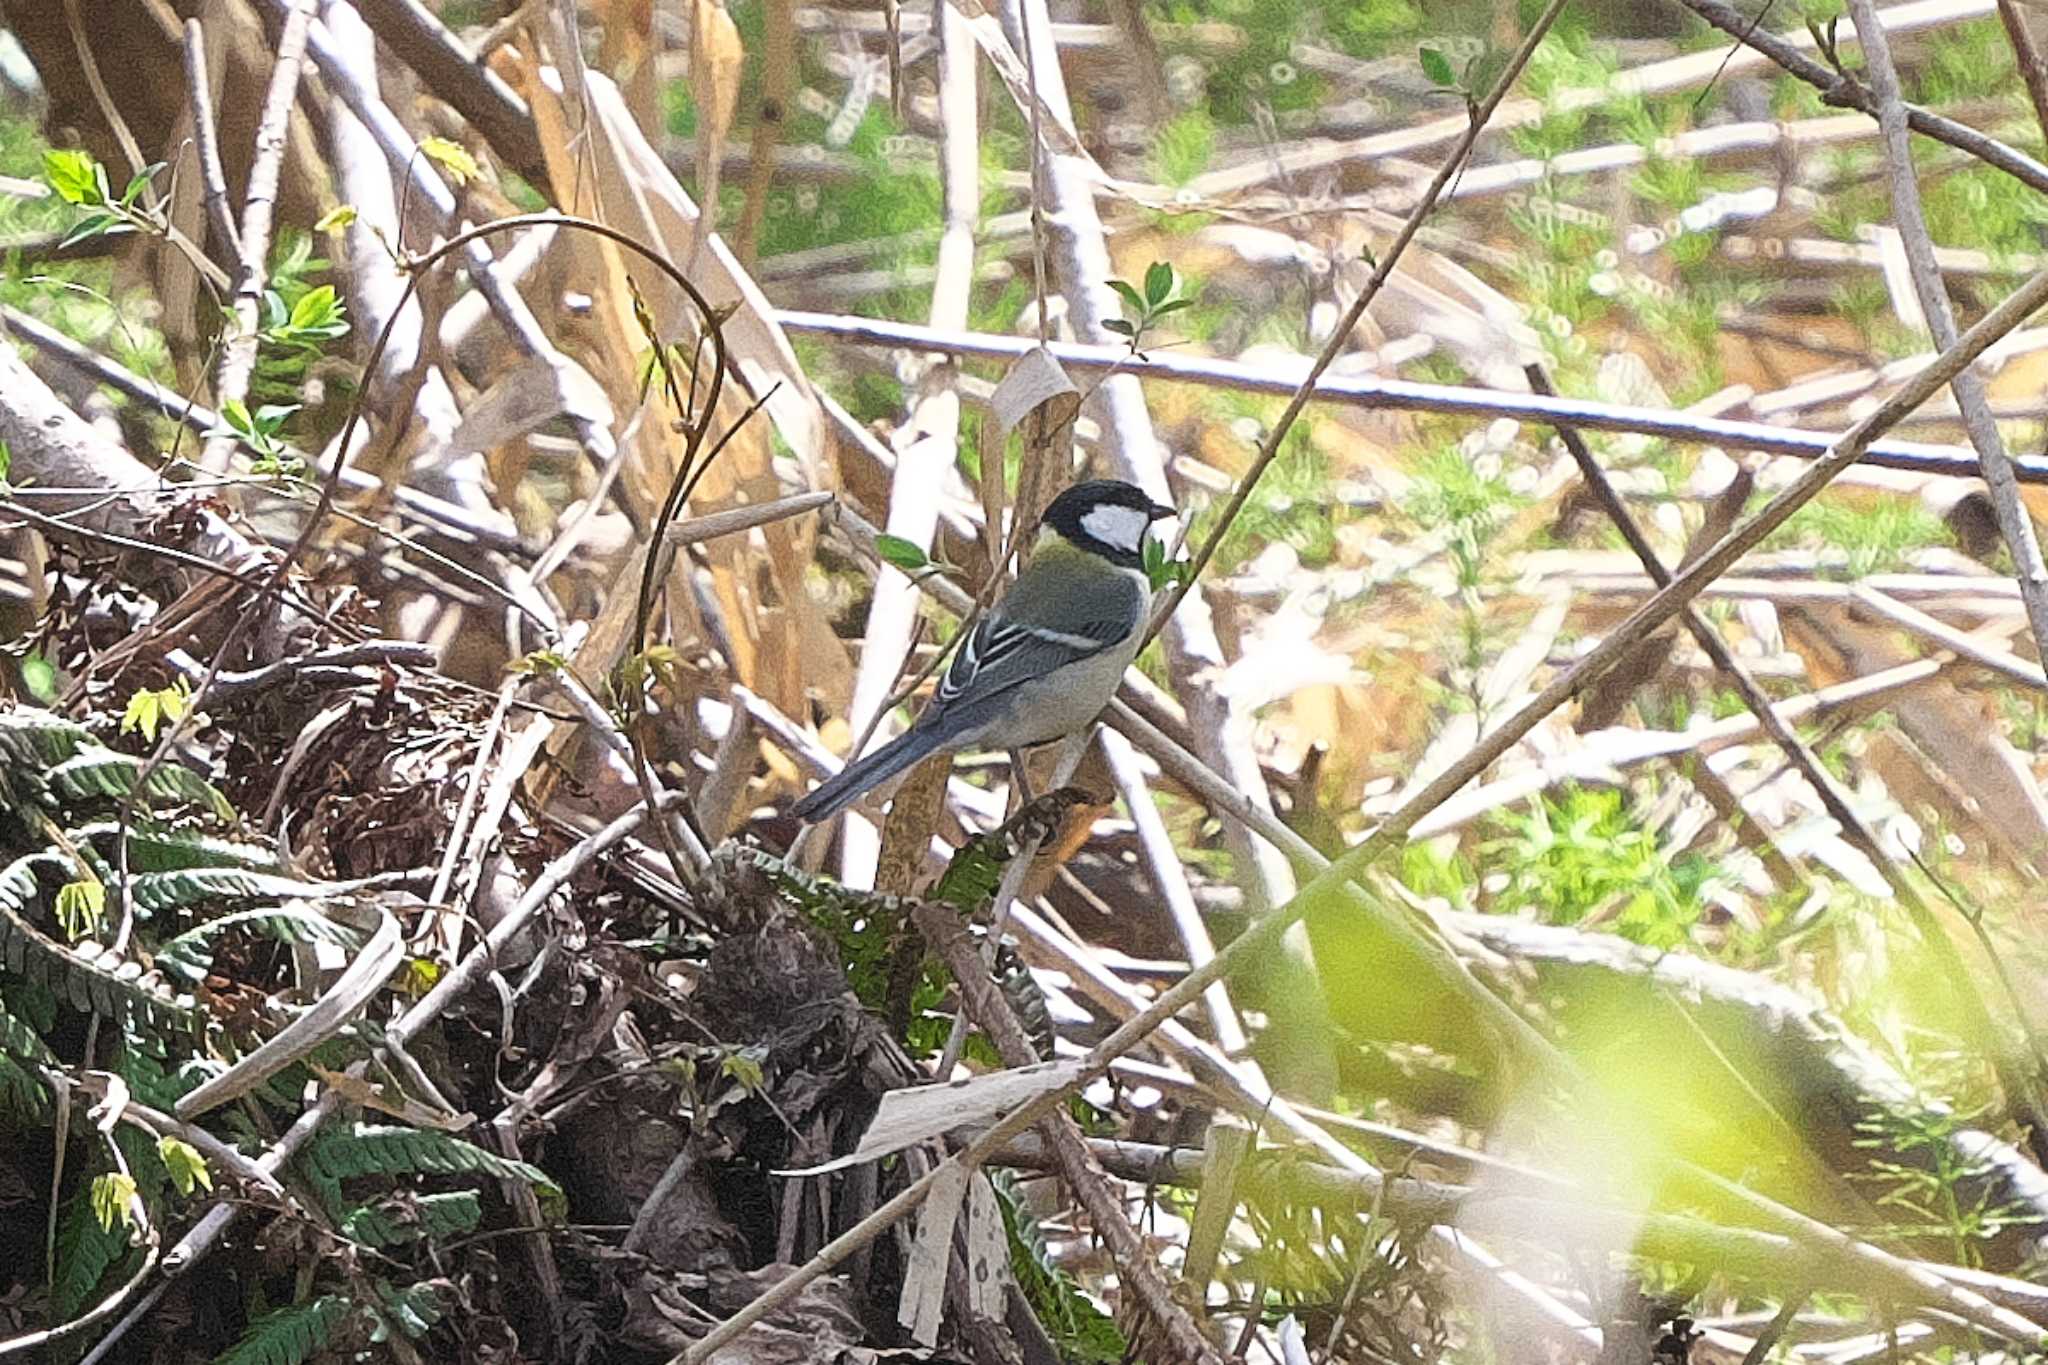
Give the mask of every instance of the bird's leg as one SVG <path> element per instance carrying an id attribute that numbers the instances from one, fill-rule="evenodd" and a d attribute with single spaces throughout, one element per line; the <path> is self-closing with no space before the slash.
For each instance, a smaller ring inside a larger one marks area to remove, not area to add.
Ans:
<path id="1" fill-rule="evenodd" d="M 1021 809 L 1033 799 L 1029 778 L 1024 759 L 1024 750 L 1010 749 L 1008 753 L 1012 777 L 1012 802 L 1010 808 L 1012 813 Z"/>

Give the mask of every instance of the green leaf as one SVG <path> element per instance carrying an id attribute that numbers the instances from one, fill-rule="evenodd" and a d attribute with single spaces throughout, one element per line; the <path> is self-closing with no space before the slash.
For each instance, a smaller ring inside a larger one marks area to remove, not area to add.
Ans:
<path id="1" fill-rule="evenodd" d="M 344 230 L 358 220 L 358 212 L 353 205 L 343 204 L 323 215 L 316 222 L 313 229 L 317 232 L 324 232 Z"/>
<path id="2" fill-rule="evenodd" d="M 286 339 L 303 345 L 337 338 L 348 333 L 349 325 L 345 318 L 345 309 L 332 285 L 321 285 L 307 291 L 292 308 L 288 319 L 280 330 L 286 333 Z"/>
<path id="3" fill-rule="evenodd" d="M 564 671 L 570 666 L 565 654 L 557 650 L 542 649 L 534 651 L 506 665 L 506 671 L 512 673 L 539 676 L 549 675 Z"/>
<path id="4" fill-rule="evenodd" d="M 22 658 L 18 666 L 24 688 L 34 700 L 45 705 L 53 704 L 57 699 L 60 691 L 56 669 L 41 653 L 30 653 Z"/>
<path id="5" fill-rule="evenodd" d="M 129 1250 L 126 1232 L 117 1234 L 101 1226 L 92 1209 L 90 1189 L 66 1202 L 60 1217 L 50 1301 L 56 1320 L 68 1321 L 91 1301 L 108 1271 Z"/>
<path id="6" fill-rule="evenodd" d="M 1137 334 L 1137 328 L 1131 323 L 1122 319 L 1109 319 L 1104 321 L 1103 325 L 1106 330 L 1134 339 Z"/>
<path id="7" fill-rule="evenodd" d="M 1152 319 L 1156 320 L 1169 314 L 1192 306 L 1193 300 L 1185 298 L 1168 299 L 1152 310 Z"/>
<path id="8" fill-rule="evenodd" d="M 160 689 L 139 689 L 127 702 L 120 725 L 121 734 L 141 732 L 146 742 L 155 744 L 161 721 L 167 720 L 175 724 L 183 719 L 189 709 L 191 690 L 189 684 L 180 677 L 171 686 Z"/>
<path id="9" fill-rule="evenodd" d="M 123 208 L 131 207 L 144 189 L 150 184 L 156 174 L 162 170 L 167 163 L 160 161 L 148 165 L 134 175 L 124 189 L 120 202 Z"/>
<path id="10" fill-rule="evenodd" d="M 334 1182 L 367 1175 L 467 1174 L 525 1181 L 546 1199 L 561 1199 L 561 1190 L 547 1173 L 528 1163 L 508 1159 L 449 1134 L 394 1125 L 356 1124 L 346 1129 L 331 1129 L 298 1156 L 299 1166 L 316 1182 Z"/>
<path id="11" fill-rule="evenodd" d="M 1106 282 L 1111 289 L 1116 292 L 1125 305 L 1141 316 L 1147 311 L 1144 297 L 1140 295 L 1137 289 L 1122 280 L 1113 279 Z"/>
<path id="12" fill-rule="evenodd" d="M 447 138 L 437 136 L 425 139 L 419 145 L 420 152 L 439 165 L 459 187 L 481 176 L 481 167 L 472 154 L 459 144 Z"/>
<path id="13" fill-rule="evenodd" d="M 59 889 L 55 908 L 59 923 L 73 940 L 85 937 L 97 927 L 104 914 L 106 899 L 105 884 L 92 879 L 68 882 Z"/>
<path id="14" fill-rule="evenodd" d="M 11 449 L 5 440 L 0 440 L 0 495 L 7 493 L 6 482 L 11 466 Z"/>
<path id="15" fill-rule="evenodd" d="M 749 1094 L 761 1094 L 765 1087 L 765 1076 L 759 1057 L 749 1050 L 727 1054 L 721 1062 L 721 1072 L 735 1081 Z"/>
<path id="16" fill-rule="evenodd" d="M 254 1320 L 236 1344 L 215 1359 L 214 1365 L 300 1365 L 322 1352 L 351 1312 L 351 1301 L 346 1295 L 332 1294 L 276 1310 Z"/>
<path id="17" fill-rule="evenodd" d="M 300 410 L 301 404 L 266 404 L 258 407 L 254 414 L 254 426 L 257 431 L 265 435 L 274 435 L 281 429 L 285 421 L 293 414 Z"/>
<path id="18" fill-rule="evenodd" d="M 1419 50 L 1421 68 L 1424 74 L 1431 82 L 1440 87 L 1456 88 L 1456 76 L 1449 59 L 1441 49 L 1430 46 L 1422 46 Z"/>
<path id="19" fill-rule="evenodd" d="M 67 246 L 98 236 L 117 224 L 119 220 L 114 214 L 102 212 L 91 214 L 73 227 L 60 242 L 60 247 Z"/>
<path id="20" fill-rule="evenodd" d="M 1154 592 L 1159 591 L 1181 580 L 1186 574 L 1187 562 L 1183 560 L 1168 560 L 1166 548 L 1160 540 L 1148 538 L 1143 548 L 1143 565 Z"/>
<path id="21" fill-rule="evenodd" d="M 911 541 L 901 537 L 884 533 L 876 538 L 876 554 L 886 563 L 908 574 L 922 570 L 931 566 L 931 562 L 925 551 Z"/>
<path id="22" fill-rule="evenodd" d="M 134 1177 L 120 1172 L 109 1172 L 95 1177 L 91 1187 L 92 1210 L 103 1231 L 111 1232 L 117 1221 L 129 1228 L 136 1226 L 140 1205 L 140 1195 Z"/>
<path id="23" fill-rule="evenodd" d="M 107 198 L 101 189 L 103 175 L 94 157 L 88 152 L 76 149 L 49 149 L 43 155 L 44 178 L 56 194 L 67 203 L 82 206 L 104 204 Z"/>
<path id="24" fill-rule="evenodd" d="M 381 1247 L 427 1240 L 439 1240 L 473 1231 L 481 1223 L 483 1211 L 480 1194 L 474 1189 L 417 1195 L 405 1191 L 392 1195 L 388 1202 L 357 1207 L 344 1216 L 339 1227 L 343 1235 L 366 1246 Z"/>
<path id="25" fill-rule="evenodd" d="M 180 1195 L 190 1196 L 195 1188 L 203 1188 L 209 1192 L 213 1190 L 213 1180 L 205 1159 L 196 1147 L 174 1136 L 166 1134 L 158 1139 L 158 1152 Z"/>
<path id="26" fill-rule="evenodd" d="M 1154 309 L 1170 297 L 1173 292 L 1175 283 L 1175 271 L 1170 263 L 1163 261 L 1155 261 L 1148 267 L 1145 278 L 1145 301 L 1149 308 Z"/>

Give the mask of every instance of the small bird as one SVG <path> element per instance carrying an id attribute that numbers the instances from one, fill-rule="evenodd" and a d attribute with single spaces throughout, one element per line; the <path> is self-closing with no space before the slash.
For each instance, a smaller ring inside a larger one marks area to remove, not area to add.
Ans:
<path id="1" fill-rule="evenodd" d="M 1145 537 L 1152 522 L 1176 514 L 1127 482 L 1100 479 L 1071 486 L 1047 507 L 1028 563 L 1006 593 L 964 640 L 929 703 L 905 734 L 853 763 L 793 805 L 791 814 L 807 822 L 826 819 L 870 789 L 932 754 L 975 748 L 1025 748 L 1070 735 L 1090 723 L 1107 704 L 1141 644 L 1153 590 L 1142 559 Z"/>

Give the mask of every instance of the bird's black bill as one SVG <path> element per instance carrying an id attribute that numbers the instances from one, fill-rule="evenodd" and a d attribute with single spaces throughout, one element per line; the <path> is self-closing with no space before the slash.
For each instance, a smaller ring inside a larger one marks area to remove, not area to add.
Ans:
<path id="1" fill-rule="evenodd" d="M 1168 505 L 1153 503 L 1149 509 L 1150 520 L 1158 520 L 1172 517 L 1177 515 L 1177 509 Z"/>

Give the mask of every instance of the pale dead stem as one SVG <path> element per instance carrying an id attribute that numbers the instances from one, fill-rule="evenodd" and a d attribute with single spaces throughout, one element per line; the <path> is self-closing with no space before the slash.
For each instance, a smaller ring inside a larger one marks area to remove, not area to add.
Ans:
<path id="1" fill-rule="evenodd" d="M 276 56 L 258 127 L 238 236 L 239 262 L 232 304 L 234 326 L 221 355 L 215 383 L 216 406 L 223 410 L 246 399 L 256 365 L 275 205 L 291 113 L 296 100 L 309 26 L 313 18 L 314 0 L 294 0 L 286 10 Z M 200 464 L 210 474 L 226 473 L 238 440 L 229 432 L 208 437 L 202 449 Z"/>
<path id="2" fill-rule="evenodd" d="M 233 214 L 222 162 L 215 121 L 203 28 L 197 19 L 187 19 L 183 32 L 188 104 L 192 112 L 195 141 L 205 206 L 220 250 L 239 260 L 241 252 L 240 233 Z"/>
<path id="3" fill-rule="evenodd" d="M 1948 350 L 1848 433 L 1759 512 L 1722 538 L 1584 655 L 1354 847 L 1313 879 L 1293 901 L 1267 915 L 1205 965 L 1197 967 L 1086 1054 L 1080 1083 L 1094 1078 L 1198 998 L 1212 984 L 1269 947 L 1312 906 L 1335 897 L 1371 909 L 1371 903 L 1351 887 L 1376 861 L 1397 846 L 1417 822 L 1512 748 L 1544 718 L 1607 671 L 1634 643 L 1670 620 L 1710 582 L 1813 498 L 1875 439 L 2048 301 L 2048 273 L 2043 271 L 1998 305 Z M 2044 1337 L 2041 1325 L 1790 1209 L 1703 1172 L 1693 1174 L 1755 1212 L 1769 1228 L 1789 1237 L 1834 1269 L 1862 1272 L 1882 1298 L 1939 1308 L 2002 1338 L 2034 1344 Z M 912 1184 L 678 1357 L 675 1365 L 699 1365 L 921 1203 L 937 1177 L 936 1171 Z M 1531 1026 L 1491 992 L 1475 987 L 1474 1000 L 1543 1077 L 1569 1084 L 1572 1069 Z M 1064 1101 L 1060 1092 L 1027 1102 L 943 1164 L 978 1165 Z M 1422 936 L 1405 921 L 1395 930 L 1411 940 Z"/>
<path id="4" fill-rule="evenodd" d="M 1957 335 L 1954 313 L 1927 228 L 1907 134 L 1906 107 L 1887 38 L 1871 0 L 1850 0 L 1849 7 L 1863 44 L 1868 75 L 1884 145 L 1895 227 L 1900 235 L 1920 306 L 1936 347 L 1953 347 Z M 1951 387 L 1974 450 L 2004 538 L 2012 557 L 2017 580 L 2039 650 L 2048 650 L 2048 572 L 2030 515 L 2021 502 L 2012 462 L 1989 406 L 1984 379 L 1972 369 L 1963 369 L 1952 378 Z"/>
<path id="5" fill-rule="evenodd" d="M 980 125 L 977 106 L 977 51 L 962 15 L 942 2 L 939 17 L 940 178 L 943 220 L 929 315 L 934 330 L 962 330 L 968 322 L 980 201 Z M 948 474 L 956 462 L 961 404 L 955 384 L 957 366 L 929 356 L 909 386 L 910 410 L 900 429 L 911 436 L 896 452 L 897 466 L 890 484 L 886 531 L 930 552 Z M 846 719 L 855 739 L 847 761 L 860 759 L 896 702 L 894 695 L 918 625 L 919 589 L 902 571 L 884 564 L 875 575 L 866 630 Z M 841 880 L 848 885 L 872 886 L 880 849 L 876 827 L 856 814 L 841 822 Z M 906 838 L 928 842 L 928 831 L 905 831 Z M 1003 578 L 999 565 L 991 578 Z"/>
<path id="6" fill-rule="evenodd" d="M 1813 459 L 1829 451 L 1835 439 L 1826 433 L 1783 426 L 1683 414 L 1660 409 L 1389 379 L 1323 376 L 1315 385 L 1312 401 L 1362 408 L 1420 412 L 1472 419 L 1505 417 L 1521 421 L 1647 436 Z M 1126 349 L 1053 342 L 1047 348 L 1065 368 L 1083 372 L 1121 371 L 1145 379 L 1174 381 L 1262 394 L 1293 395 L 1299 383 L 1255 366 L 1227 360 L 1177 356 L 1160 350 L 1132 358 Z M 895 346 L 990 359 L 1015 359 L 1033 348 L 1027 339 L 987 333 L 945 334 L 917 325 L 779 309 L 775 319 L 788 331 L 834 336 L 862 344 Z M 1980 468 L 1973 454 L 1959 447 L 1908 441 L 1874 441 L 1861 462 L 1927 474 L 1978 478 Z M 2014 462 L 2021 483 L 2048 485 L 2048 459 L 2023 456 Z"/>

